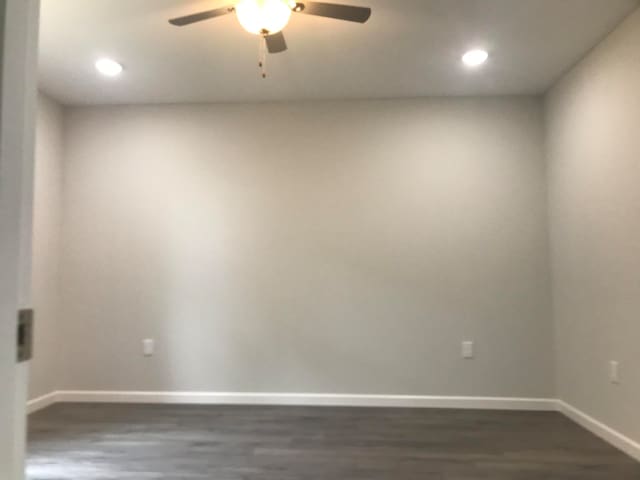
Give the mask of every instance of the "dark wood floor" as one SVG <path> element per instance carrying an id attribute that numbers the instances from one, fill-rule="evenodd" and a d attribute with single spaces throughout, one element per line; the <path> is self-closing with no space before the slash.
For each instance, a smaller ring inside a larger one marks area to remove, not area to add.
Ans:
<path id="1" fill-rule="evenodd" d="M 225 480 L 560 480 L 640 480 L 640 465 L 557 413 L 387 409 L 256 407 L 229 407 L 59 404 L 30 416 L 28 474 L 29 480 L 87 480 L 202 479 Z"/>

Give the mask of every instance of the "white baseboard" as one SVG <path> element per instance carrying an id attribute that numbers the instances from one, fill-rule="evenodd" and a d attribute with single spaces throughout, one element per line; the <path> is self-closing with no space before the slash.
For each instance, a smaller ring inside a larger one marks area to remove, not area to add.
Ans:
<path id="1" fill-rule="evenodd" d="M 557 400 L 557 406 L 559 411 L 570 419 L 625 453 L 640 462 L 640 444 L 601 422 L 563 401 Z"/>
<path id="2" fill-rule="evenodd" d="M 57 397 L 58 393 L 54 391 L 42 396 L 28 401 L 27 404 L 27 413 L 30 414 L 43 409 L 59 401 Z"/>
<path id="3" fill-rule="evenodd" d="M 220 405 L 258 405 L 319 406 L 382 407 L 474 409 L 556 411 L 556 400 L 550 399 L 495 397 L 418 396 L 394 395 L 321 394 L 265 393 L 229 393 L 207 392 L 149 392 L 115 391 L 59 391 L 57 395 L 58 401 L 67 402 L 134 403 L 187 404 Z"/>

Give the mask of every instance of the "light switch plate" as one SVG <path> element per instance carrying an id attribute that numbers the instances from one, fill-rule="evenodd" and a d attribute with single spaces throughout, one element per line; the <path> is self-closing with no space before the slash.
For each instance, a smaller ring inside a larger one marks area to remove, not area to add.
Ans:
<path id="1" fill-rule="evenodd" d="M 618 361 L 610 361 L 609 368 L 609 378 L 611 382 L 611 383 L 618 384 L 620 383 L 620 366 Z"/>
<path id="2" fill-rule="evenodd" d="M 144 339 L 142 343 L 143 343 L 143 352 L 144 356 L 152 356 L 154 353 L 155 347 L 155 343 L 153 339 Z"/>
<path id="3" fill-rule="evenodd" d="M 474 342 L 472 341 L 464 341 L 462 344 L 462 357 L 465 359 L 473 359 L 474 357 Z"/>

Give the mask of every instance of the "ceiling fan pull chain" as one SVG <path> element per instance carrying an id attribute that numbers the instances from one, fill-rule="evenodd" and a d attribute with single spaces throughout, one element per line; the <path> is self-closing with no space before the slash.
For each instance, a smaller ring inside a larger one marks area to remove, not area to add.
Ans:
<path id="1" fill-rule="evenodd" d="M 267 48 L 266 39 L 266 35 L 260 35 L 259 40 L 259 60 L 258 64 L 260 69 L 262 78 L 265 79 L 267 76 L 266 68 Z"/>

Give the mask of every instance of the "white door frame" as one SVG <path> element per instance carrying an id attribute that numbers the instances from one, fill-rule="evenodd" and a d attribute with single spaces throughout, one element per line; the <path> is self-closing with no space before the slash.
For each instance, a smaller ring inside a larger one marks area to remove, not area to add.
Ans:
<path id="1" fill-rule="evenodd" d="M 17 312 L 19 308 L 29 307 L 31 302 L 31 252 L 33 177 L 35 127 L 35 110 L 37 94 L 37 50 L 39 11 L 39 0 L 0 0 L 0 480 L 24 480 L 24 465 L 28 371 L 27 364 L 16 364 Z"/>

